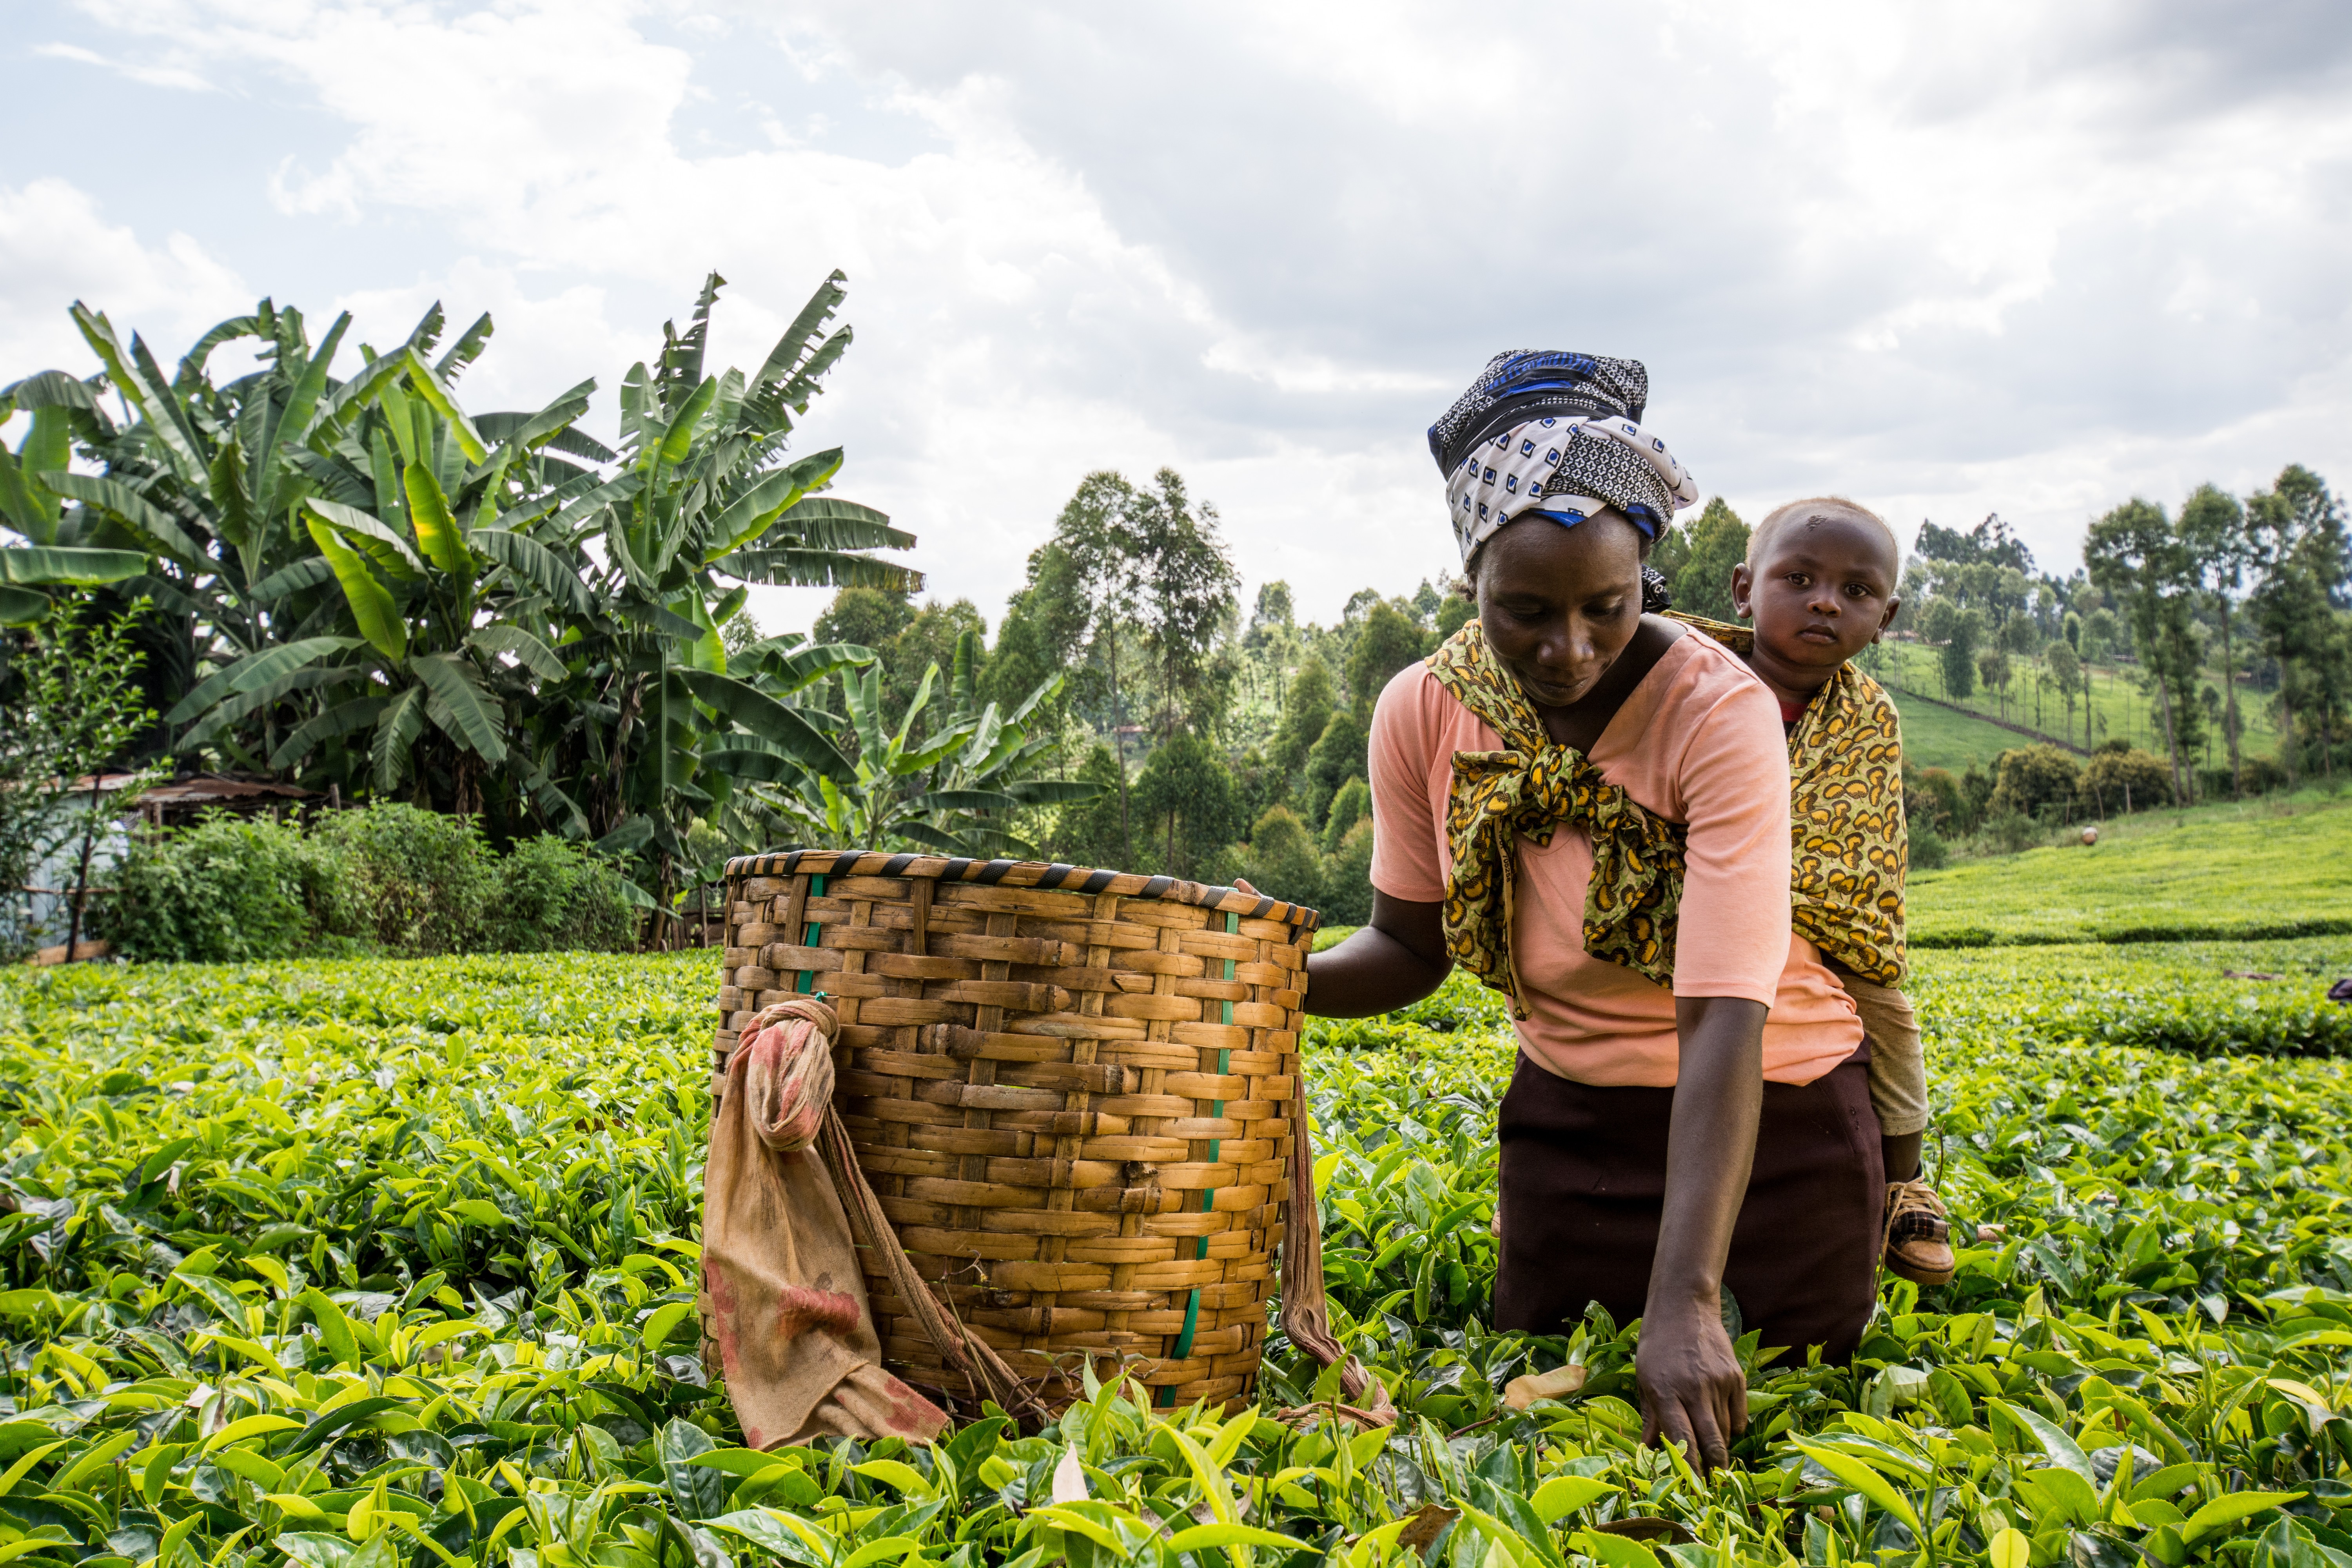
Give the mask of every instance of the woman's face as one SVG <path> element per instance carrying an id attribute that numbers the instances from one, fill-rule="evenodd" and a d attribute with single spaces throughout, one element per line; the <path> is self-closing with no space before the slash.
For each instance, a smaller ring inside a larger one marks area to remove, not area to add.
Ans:
<path id="1" fill-rule="evenodd" d="M 1539 708 L 1569 707 L 1588 694 L 1620 656 L 1639 626 L 1643 596 L 1638 530 L 1620 514 L 1605 511 L 1571 528 L 1538 517 L 1523 517 L 1503 527 L 1482 546 L 1476 581 L 1479 618 L 1489 647 Z"/>

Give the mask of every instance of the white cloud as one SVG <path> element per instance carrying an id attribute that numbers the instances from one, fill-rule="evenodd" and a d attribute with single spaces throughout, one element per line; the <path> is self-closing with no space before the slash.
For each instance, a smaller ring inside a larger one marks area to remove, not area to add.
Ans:
<path id="1" fill-rule="evenodd" d="M 295 118 L 244 179 L 290 216 L 416 247 L 415 281 L 352 297 L 364 330 L 389 335 L 436 295 L 458 316 L 494 308 L 501 333 L 467 391 L 481 405 L 536 401 L 592 373 L 610 385 L 714 265 L 730 280 L 713 338 L 719 363 L 751 363 L 830 268 L 848 270 L 859 341 L 811 417 L 808 439 L 850 447 L 844 491 L 885 506 L 919 533 L 935 591 L 971 595 L 992 618 L 1070 488 L 1089 468 L 1178 467 L 1220 507 L 1247 576 L 1288 575 L 1307 612 L 1327 617 L 1362 583 L 1400 590 L 1449 562 L 1421 431 L 1492 351 L 1522 344 L 1643 356 L 1653 368 L 1654 421 L 1743 510 L 1827 489 L 1958 524 L 1999 509 L 2049 558 L 2067 558 L 2086 518 L 2134 491 L 2173 500 L 2204 478 L 2246 489 L 2294 458 L 2352 478 L 2352 325 L 2344 308 L 2352 22 L 2298 0 L 2230 17 L 2172 5 L 1827 5 L 1799 13 L 1683 0 L 1661 11 L 1347 5 L 1069 7 L 509 0 L 484 8 L 306 0 L 101 0 L 129 66 L 267 85 L 346 128 L 339 138 Z M 5 284 L 6 300 L 100 290 L 55 277 Z M 107 253 L 154 258 L 117 230 Z"/>
<path id="2" fill-rule="evenodd" d="M 89 350 L 68 318 L 68 307 L 78 299 L 106 314 L 126 336 L 134 326 L 148 334 L 161 359 L 173 354 L 212 323 L 252 304 L 253 294 L 194 237 L 174 232 L 159 247 L 143 242 L 129 226 L 106 222 L 97 199 L 65 180 L 46 177 L 17 187 L 0 186 L 0 365 L 7 381 L 42 368 L 67 368 L 85 374 L 94 368 Z"/>
<path id="3" fill-rule="evenodd" d="M 168 65 L 135 65 L 111 59 L 88 48 L 66 43 L 57 42 L 36 45 L 30 53 L 38 58 L 62 59 L 112 70 L 131 80 L 146 85 L 194 91 L 214 91 L 213 85 L 193 71 Z"/>

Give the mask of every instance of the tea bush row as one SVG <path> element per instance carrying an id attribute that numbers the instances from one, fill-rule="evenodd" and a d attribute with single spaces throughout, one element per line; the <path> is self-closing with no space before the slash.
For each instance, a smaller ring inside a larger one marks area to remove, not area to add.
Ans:
<path id="1" fill-rule="evenodd" d="M 754 1455 L 691 1356 L 711 974 L 703 955 L 56 970 L 0 979 L 0 1317 L 8 1369 L 0 1427 L 0 1553 L 45 1568 L 701 1568 L 1012 1563 L 1495 1568 L 1906 1561 L 2044 1564 L 2315 1563 L 2349 1560 L 2352 1349 L 2352 1096 L 2333 1062 L 2116 1045 L 2019 1006 L 2035 989 L 2067 995 L 2096 976 L 2095 953 L 2027 949 L 2000 975 L 1920 965 L 1942 1129 L 1942 1178 L 1966 1243 L 1955 1284 L 1928 1293 L 1893 1282 L 1853 1368 L 1813 1368 L 1743 1336 L 1755 1421 L 1730 1469 L 1706 1480 L 1638 1440 L 1629 1328 L 1595 1317 L 1562 1339 L 1491 1333 L 1481 1322 L 1492 1273 L 1493 1115 L 1511 1052 L 1491 998 L 1456 981 L 1404 1016 L 1317 1029 L 1308 1055 L 1335 1317 L 1404 1409 L 1394 1430 L 1285 1425 L 1270 1410 L 1334 1392 L 1276 1337 L 1260 1411 L 1162 1418 L 1114 1381 L 1042 1434 L 982 1421 L 932 1449 L 886 1442 Z M 2116 1029 L 2166 973 L 2210 990 L 2219 961 L 2315 980 L 2337 955 L 2317 943 L 2146 955 L 2107 989 Z M 1580 1394 L 1517 1412 L 1499 1400 L 1511 1374 L 1572 1358 L 1590 1369 Z"/>

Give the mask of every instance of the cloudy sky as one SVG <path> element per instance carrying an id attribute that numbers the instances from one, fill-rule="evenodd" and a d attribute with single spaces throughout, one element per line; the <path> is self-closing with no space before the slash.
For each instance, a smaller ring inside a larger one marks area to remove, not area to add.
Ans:
<path id="1" fill-rule="evenodd" d="M 2173 502 L 2203 479 L 2246 490 L 2295 459 L 2352 487 L 2352 9 L 2315 0 L 2237 4 L 1593 5 L 769 3 L 317 4 L 312 0 L 11 0 L 0 71 L 12 124 L 0 170 L 0 381 L 51 365 L 94 369 L 65 312 L 80 297 L 174 357 L 202 328 L 268 294 L 320 319 L 352 309 L 360 338 L 394 339 L 436 298 L 460 321 L 493 310 L 499 335 L 461 391 L 473 409 L 536 405 L 586 374 L 604 385 L 591 426 L 610 429 L 612 389 L 714 267 L 730 281 L 718 314 L 717 362 L 752 364 L 830 268 L 847 272 L 857 342 L 804 428 L 804 443 L 848 447 L 840 493 L 884 507 L 921 538 L 912 562 L 994 620 L 1066 496 L 1089 469 L 1178 468 L 1218 509 L 1247 583 L 1286 577 L 1308 615 L 1328 619 L 1359 586 L 1398 592 L 1453 564 L 1425 426 L 1499 348 L 1572 348 L 1645 360 L 1653 423 L 1699 477 L 1746 515 L 1822 489 L 1856 495 L 1899 523 L 2011 519 L 2046 563 L 2072 568 L 2086 521 L 2133 493 Z M 758 605 L 771 629 L 807 626 L 824 595 L 778 590 Z"/>

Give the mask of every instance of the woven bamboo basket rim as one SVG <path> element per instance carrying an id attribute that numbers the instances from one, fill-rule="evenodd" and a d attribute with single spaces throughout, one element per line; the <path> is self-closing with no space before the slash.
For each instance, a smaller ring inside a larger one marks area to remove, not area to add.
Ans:
<path id="1" fill-rule="evenodd" d="M 984 886 L 1055 890 L 1168 900 L 1251 919 L 1279 921 L 1299 928 L 1293 940 L 1318 929 L 1322 915 L 1312 908 L 1229 887 L 1055 862 L 972 858 L 854 850 L 797 849 L 730 858 L 723 868 L 726 879 L 810 874 L 892 878 L 908 877 Z"/>

